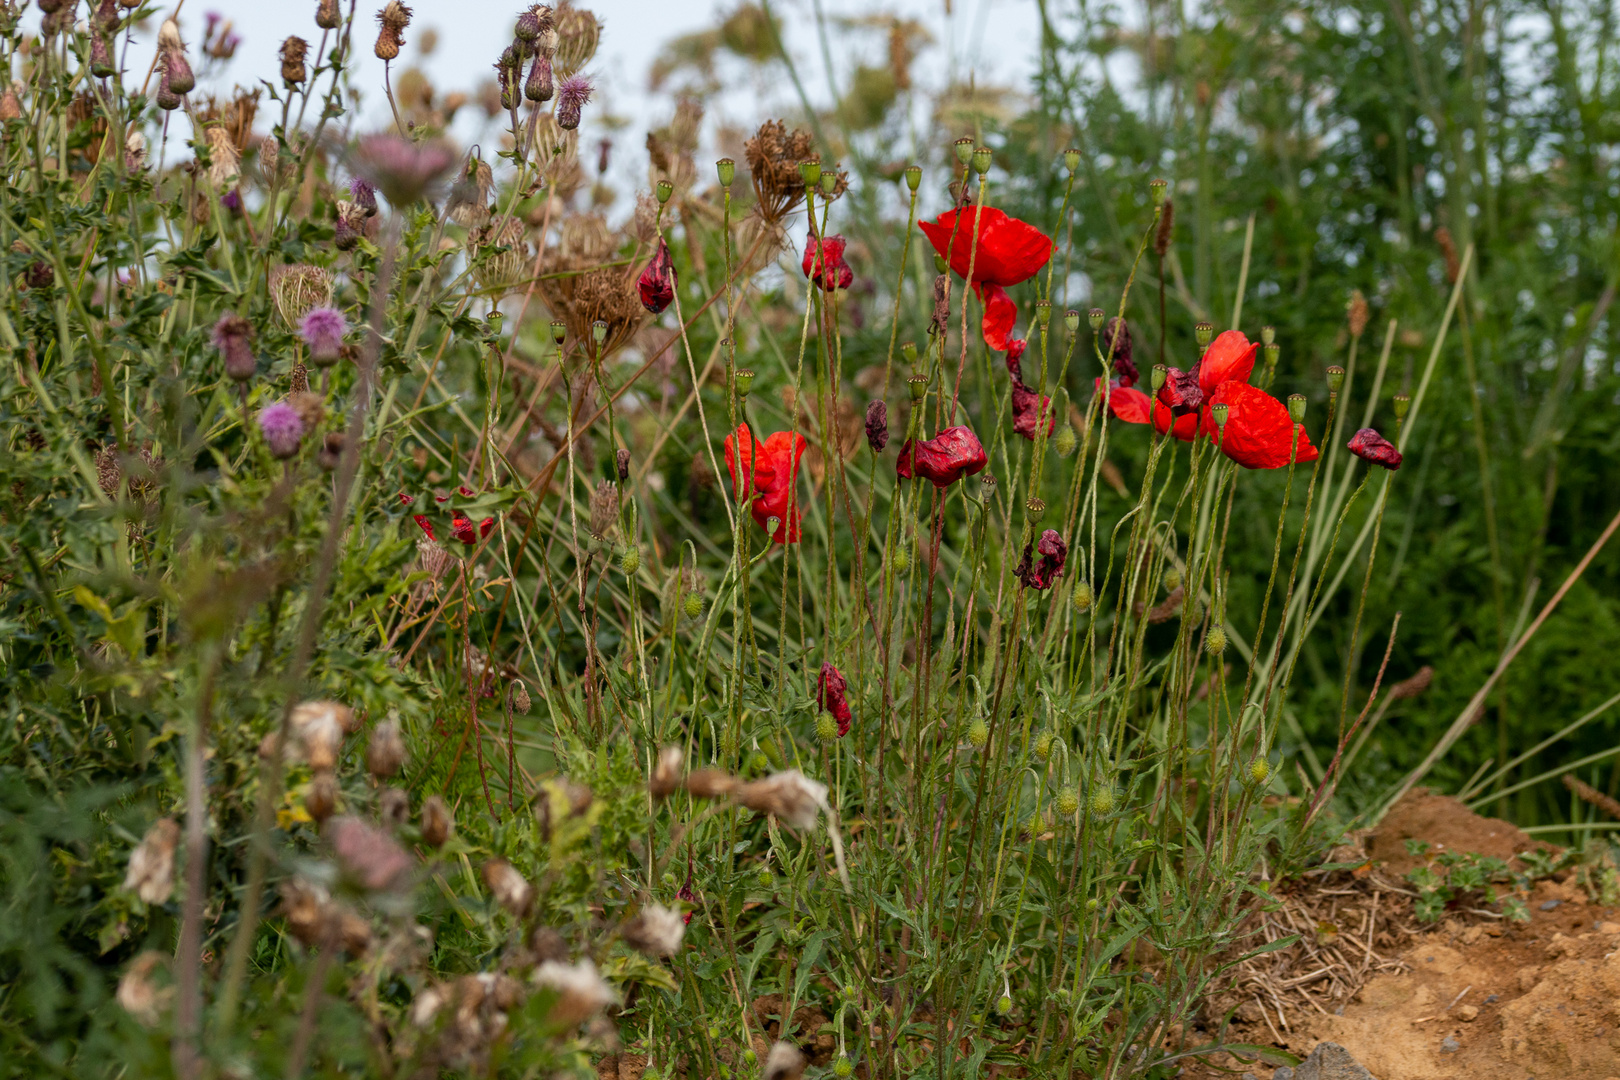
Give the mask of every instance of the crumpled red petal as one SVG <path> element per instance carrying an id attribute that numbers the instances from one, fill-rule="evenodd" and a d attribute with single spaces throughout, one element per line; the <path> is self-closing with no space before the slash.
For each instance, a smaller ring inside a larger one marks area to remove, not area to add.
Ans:
<path id="1" fill-rule="evenodd" d="M 977 474 L 988 464 L 988 458 L 977 436 L 966 426 L 954 426 L 942 430 L 932 439 L 920 441 L 908 439 L 900 449 L 896 467 L 899 478 L 910 479 L 914 476 L 913 461 L 915 456 L 915 472 L 942 488 L 965 476 Z"/>
<path id="2" fill-rule="evenodd" d="M 984 308 L 984 313 L 981 324 L 982 337 L 992 350 L 1003 352 L 1008 351 L 1010 335 L 1016 324 L 1017 310 L 1014 302 L 1000 285 L 990 284 L 977 289 Z"/>

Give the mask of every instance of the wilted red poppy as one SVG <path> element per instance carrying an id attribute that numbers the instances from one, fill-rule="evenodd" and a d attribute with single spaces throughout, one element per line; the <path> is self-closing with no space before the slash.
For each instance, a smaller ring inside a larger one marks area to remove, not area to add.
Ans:
<path id="1" fill-rule="evenodd" d="M 853 271 L 846 263 L 844 257 L 847 241 L 842 235 L 832 235 L 818 239 L 811 233 L 807 239 L 802 265 L 806 277 L 820 285 L 823 290 L 829 292 L 839 288 L 849 288 L 853 282 Z"/>
<path id="2" fill-rule="evenodd" d="M 816 695 L 818 705 L 824 710 L 832 714 L 837 722 L 837 734 L 841 739 L 849 732 L 852 721 L 852 712 L 847 701 L 847 681 L 838 668 L 830 663 L 823 663 L 818 678 Z"/>
<path id="3" fill-rule="evenodd" d="M 1298 446 L 1294 446 L 1296 426 L 1284 404 L 1264 391 L 1243 382 L 1229 381 L 1219 385 L 1209 405 L 1222 404 L 1229 406 L 1224 432 L 1218 432 L 1210 406 L 1206 406 L 1203 416 L 1203 432 L 1218 444 L 1224 454 L 1244 467 L 1252 469 L 1272 469 L 1288 466 L 1293 451 L 1295 463 L 1308 463 L 1317 460 L 1318 451 L 1310 442 L 1301 424 L 1298 430 Z"/>
<path id="4" fill-rule="evenodd" d="M 667 243 L 661 238 L 651 260 L 638 278 L 638 289 L 641 302 L 646 310 L 655 315 L 666 309 L 673 299 L 677 280 Z"/>
<path id="5" fill-rule="evenodd" d="M 471 519 L 457 512 L 452 521 L 452 531 L 456 538 L 465 545 L 470 547 L 479 540 L 488 536 L 493 527 L 494 517 L 488 517 L 479 522 L 475 527 Z"/>
<path id="6" fill-rule="evenodd" d="M 1130 388 L 1139 380 L 1139 373 L 1133 359 L 1133 343 L 1127 320 L 1115 315 L 1107 322 L 1100 335 L 1099 346 L 1105 358 L 1112 356 L 1113 371 L 1118 377 L 1119 385 Z"/>
<path id="7" fill-rule="evenodd" d="M 1046 529 L 1034 546 L 1034 553 L 1041 557 L 1037 560 L 1032 560 L 1031 544 L 1026 541 L 1021 561 L 1016 571 L 1019 580 L 1026 587 L 1042 590 L 1048 590 L 1062 571 L 1066 560 L 1067 547 L 1057 530 Z"/>
<path id="8" fill-rule="evenodd" d="M 972 261 L 972 285 L 1012 286 L 1030 278 L 1049 260 L 1053 247 L 1052 240 L 1034 226 L 992 207 L 969 207 L 946 212 L 931 222 L 923 221 L 918 224 L 937 252 L 948 259 L 952 270 L 966 280 Z M 977 221 L 978 240 L 975 245 L 973 230 Z M 958 227 L 958 215 L 964 215 Z"/>
<path id="9" fill-rule="evenodd" d="M 942 488 L 965 476 L 977 474 L 987 465 L 988 458 L 977 436 L 966 426 L 954 426 L 942 430 L 932 439 L 920 441 L 909 439 L 901 446 L 897 463 L 897 475 L 908 480 L 913 477 L 913 455 L 915 459 L 915 472 Z"/>
<path id="10" fill-rule="evenodd" d="M 775 432 L 758 444 L 745 423 L 724 440 L 725 459 L 739 501 L 748 505 L 751 514 L 760 527 L 769 529 L 769 518 L 778 518 L 778 526 L 771 538 L 779 543 L 794 543 L 800 540 L 800 513 L 797 509 L 794 492 L 796 472 L 808 443 L 803 436 L 789 432 Z"/>
<path id="11" fill-rule="evenodd" d="M 1055 413 L 1051 406 L 1051 398 L 1040 394 L 1024 384 L 1019 376 L 1014 374 L 1011 398 L 1015 433 L 1034 441 L 1042 416 L 1046 422 L 1046 432 L 1049 436 L 1055 428 Z"/>
<path id="12" fill-rule="evenodd" d="M 1398 470 L 1402 463 L 1403 456 L 1397 448 L 1374 429 L 1366 428 L 1357 431 L 1347 445 L 1348 449 L 1358 457 L 1370 463 L 1382 466 L 1392 471 Z"/>

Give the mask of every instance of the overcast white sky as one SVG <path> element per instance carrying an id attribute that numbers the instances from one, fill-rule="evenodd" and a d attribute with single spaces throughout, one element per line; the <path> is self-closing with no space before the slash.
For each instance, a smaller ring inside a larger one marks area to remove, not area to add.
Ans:
<path id="1" fill-rule="evenodd" d="M 874 33 L 840 31 L 837 19 L 895 13 L 921 21 L 935 41 L 918 59 L 916 70 L 921 84 L 939 86 L 949 73 L 1024 88 L 1028 83 L 1039 35 L 1035 0 L 951 0 L 951 15 L 942 0 L 778 0 L 772 8 L 784 21 L 783 37 L 813 101 L 826 105 L 831 99 L 814 17 L 817 2 L 828 20 L 831 50 L 841 85 L 857 60 L 882 63 L 881 39 Z M 709 27 L 736 5 L 735 0 L 698 0 L 682 4 L 659 0 L 585 0 L 604 25 L 602 45 L 588 71 L 595 76 L 604 98 L 588 111 L 580 145 L 592 145 L 600 135 L 591 125 L 611 111 L 630 122 L 620 152 L 639 151 L 640 131 L 667 120 L 673 100 L 648 90 L 648 69 L 663 46 L 673 38 Z M 395 68 L 418 62 L 441 90 L 471 89 L 490 74 L 493 60 L 510 40 L 515 14 L 527 5 L 516 0 L 417 0 L 406 47 Z M 219 79 L 226 91 L 233 82 L 251 86 L 262 78 L 279 84 L 276 48 L 289 33 L 319 40 L 313 20 L 317 0 L 185 0 L 180 23 L 194 60 L 198 55 L 205 12 L 212 11 L 231 21 L 243 40 L 235 58 Z M 797 99 L 786 77 L 761 85 L 746 85 L 711 107 L 709 122 L 720 117 L 744 125 L 793 107 Z M 370 95 L 363 113 L 371 125 L 382 126 L 387 114 L 381 91 L 381 63 L 370 53 L 375 21 L 366 13 L 356 83 Z M 424 59 L 417 50 L 423 29 L 437 31 L 437 48 Z M 134 50 L 131 61 L 149 58 L 156 26 Z M 361 0 L 361 11 L 381 7 L 381 0 Z"/>

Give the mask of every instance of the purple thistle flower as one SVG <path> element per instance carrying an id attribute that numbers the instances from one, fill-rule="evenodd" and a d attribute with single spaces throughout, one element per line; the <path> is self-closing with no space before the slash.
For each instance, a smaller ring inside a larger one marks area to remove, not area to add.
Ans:
<path id="1" fill-rule="evenodd" d="M 378 209 L 375 186 L 364 178 L 355 177 L 350 180 L 349 188 L 354 203 L 364 209 L 368 216 L 376 213 Z"/>
<path id="2" fill-rule="evenodd" d="M 244 381 L 252 377 L 256 370 L 256 361 L 251 348 L 253 332 L 251 323 L 245 318 L 233 313 L 227 313 L 218 320 L 211 332 L 211 342 L 224 358 L 226 374 L 235 381 Z"/>
<path id="3" fill-rule="evenodd" d="M 223 208 L 234 214 L 240 213 L 243 209 L 243 204 L 239 189 L 232 189 L 220 197 L 220 201 Z"/>
<path id="4" fill-rule="evenodd" d="M 410 205 L 423 197 L 455 162 L 456 156 L 446 142 L 434 140 L 416 144 L 395 135 L 372 135 L 360 139 L 353 157 L 354 171 L 379 189 L 395 207 Z"/>
<path id="5" fill-rule="evenodd" d="M 348 329 L 345 317 L 337 310 L 327 307 L 311 309 L 300 322 L 300 332 L 303 340 L 309 349 L 312 361 L 317 365 L 323 367 L 329 366 L 339 359 L 344 338 Z"/>
<path id="6" fill-rule="evenodd" d="M 582 107 L 589 102 L 594 89 L 590 81 L 585 76 L 576 74 L 563 79 L 557 86 L 557 100 L 556 119 L 559 126 L 565 130 L 575 130 L 580 123 Z"/>
<path id="7" fill-rule="evenodd" d="M 286 459 L 296 455 L 304 432 L 304 426 L 296 408 L 285 402 L 278 402 L 265 407 L 258 416 L 259 427 L 273 456 L 278 459 Z"/>

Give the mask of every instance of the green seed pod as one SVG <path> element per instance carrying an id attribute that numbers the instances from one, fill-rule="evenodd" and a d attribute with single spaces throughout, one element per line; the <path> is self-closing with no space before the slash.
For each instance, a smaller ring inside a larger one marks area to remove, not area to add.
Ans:
<path id="1" fill-rule="evenodd" d="M 1150 377 L 1150 382 L 1152 393 L 1156 396 L 1164 384 L 1167 378 L 1168 367 L 1163 364 L 1156 364 L 1152 370 Z"/>
<path id="2" fill-rule="evenodd" d="M 836 189 L 837 179 L 837 174 L 831 171 L 827 171 L 822 173 L 820 177 L 820 187 L 822 192 L 825 197 L 831 197 Z"/>
<path id="3" fill-rule="evenodd" d="M 1065 325 L 1067 330 L 1072 334 L 1077 333 L 1080 320 L 1080 314 L 1078 310 L 1074 309 L 1068 309 L 1065 313 Z"/>
<path id="4" fill-rule="evenodd" d="M 1304 395 L 1295 393 L 1289 396 L 1287 400 L 1288 413 L 1295 424 L 1302 423 L 1306 413 L 1307 401 Z"/>
<path id="5" fill-rule="evenodd" d="M 1280 357 L 1280 345 L 1274 342 L 1265 343 L 1263 350 L 1266 358 L 1266 364 L 1268 372 L 1274 370 Z"/>
<path id="6" fill-rule="evenodd" d="M 998 1015 L 1005 1016 L 1011 1012 L 1014 1003 L 1008 994 L 1004 993 L 998 1000 L 996 1006 L 996 1011 Z"/>
<path id="7" fill-rule="evenodd" d="M 820 158 L 811 158 L 800 162 L 798 167 L 801 179 L 807 188 L 813 188 L 819 185 L 822 171 Z"/>
<path id="8" fill-rule="evenodd" d="M 910 396 L 914 402 L 921 400 L 926 393 L 929 382 L 928 377 L 924 375 L 914 375 L 907 379 Z"/>
<path id="9" fill-rule="evenodd" d="M 1263 345 L 1268 346 L 1272 345 L 1275 341 L 1276 331 L 1274 326 L 1267 325 L 1262 327 L 1261 332 L 1261 340 Z"/>
<path id="10" fill-rule="evenodd" d="M 1069 148 L 1064 151 L 1062 156 L 1064 164 L 1071 174 L 1076 173 L 1079 167 L 1081 159 L 1081 152 L 1076 148 Z"/>
<path id="11" fill-rule="evenodd" d="M 751 369 L 743 368 L 734 372 L 733 379 L 736 392 L 740 397 L 745 397 L 750 393 L 755 377 L 755 372 Z"/>
<path id="12" fill-rule="evenodd" d="M 560 347 L 563 343 L 566 337 L 566 324 L 561 320 L 552 320 L 550 324 L 553 337 L 554 343 Z"/>
<path id="13" fill-rule="evenodd" d="M 1071 787 L 1059 793 L 1056 797 L 1053 804 L 1058 816 L 1065 818 L 1071 818 L 1079 811 L 1080 801 L 1077 791 Z"/>
<path id="14" fill-rule="evenodd" d="M 904 172 L 905 180 L 909 189 L 913 193 L 917 192 L 919 187 L 922 171 L 920 167 L 916 165 L 910 165 Z"/>
<path id="15" fill-rule="evenodd" d="M 906 545 L 897 543 L 896 547 L 890 557 L 890 563 L 893 570 L 897 575 L 904 574 L 909 571 L 911 564 L 910 554 Z"/>
<path id="16" fill-rule="evenodd" d="M 729 157 L 720 159 L 716 163 L 719 182 L 724 188 L 729 188 L 733 182 L 735 174 L 735 161 Z"/>
<path id="17" fill-rule="evenodd" d="M 1166 590 L 1172 592 L 1179 588 L 1183 583 L 1183 577 L 1179 569 L 1172 567 L 1166 570 L 1163 576 L 1163 583 Z"/>
<path id="18" fill-rule="evenodd" d="M 988 743 L 990 732 L 987 724 L 981 719 L 975 719 L 970 725 L 967 734 L 967 742 L 976 750 L 982 750 Z"/>
<path id="19" fill-rule="evenodd" d="M 968 136 L 954 140 L 954 150 L 959 163 L 965 166 L 969 164 L 974 152 L 974 140 Z"/>
<path id="20" fill-rule="evenodd" d="M 1393 399 L 1393 408 L 1397 421 L 1403 421 L 1408 412 L 1410 407 L 1410 397 L 1405 394 L 1396 394 Z"/>
<path id="21" fill-rule="evenodd" d="M 634 576 L 639 570 L 641 563 L 639 548 L 633 546 L 626 549 L 621 555 L 619 561 L 619 566 L 622 573 L 627 576 Z"/>
<path id="22" fill-rule="evenodd" d="M 696 593 L 689 593 L 684 600 L 684 612 L 690 619 L 697 619 L 703 614 L 704 604 L 703 597 Z"/>
<path id="23" fill-rule="evenodd" d="M 757 884 L 762 888 L 769 889 L 774 885 L 775 875 L 768 867 L 763 867 L 757 872 L 756 877 Z"/>
<path id="24" fill-rule="evenodd" d="M 902 343 L 901 347 L 902 355 L 908 363 L 915 364 L 918 354 L 916 344 L 910 341 Z"/>
<path id="25" fill-rule="evenodd" d="M 655 190 L 657 199 L 660 205 L 666 204 L 672 195 L 673 189 L 672 183 L 666 180 L 660 180 L 657 184 Z"/>
<path id="26" fill-rule="evenodd" d="M 1097 898 L 1092 898 L 1087 901 L 1087 911 L 1096 911 L 1099 906 L 1099 902 Z"/>
<path id="27" fill-rule="evenodd" d="M 1214 335 L 1214 329 L 1213 324 L 1202 320 L 1195 325 L 1195 340 L 1200 348 L 1207 348 L 1213 339 Z"/>
<path id="28" fill-rule="evenodd" d="M 1164 205 L 1168 183 L 1163 179 L 1154 179 L 1149 183 L 1151 204 L 1156 208 Z"/>
<path id="29" fill-rule="evenodd" d="M 1049 760 L 1056 740 L 1054 735 L 1050 732 L 1042 732 L 1035 739 L 1031 747 L 1036 758 L 1043 763 Z"/>
<path id="30" fill-rule="evenodd" d="M 816 736 L 820 741 L 828 743 L 836 741 L 838 734 L 838 727 L 837 722 L 830 712 L 823 711 L 818 715 L 816 723 Z"/>
<path id="31" fill-rule="evenodd" d="M 1271 767 L 1269 761 L 1262 757 L 1257 757 L 1249 764 L 1249 777 L 1255 784 L 1262 784 L 1266 782 L 1271 774 Z"/>
<path id="32" fill-rule="evenodd" d="M 1345 376 L 1345 371 L 1342 367 L 1335 365 L 1329 367 L 1326 372 L 1328 385 L 1331 393 L 1337 394 L 1341 390 Z"/>
<path id="33" fill-rule="evenodd" d="M 609 329 L 608 324 L 605 320 L 595 320 L 592 325 L 592 336 L 593 340 L 599 347 L 605 343 Z"/>
<path id="34" fill-rule="evenodd" d="M 1026 520 L 1031 524 L 1038 524 L 1043 517 L 1046 510 L 1046 505 L 1042 499 L 1032 497 L 1026 501 L 1025 507 L 1026 513 Z"/>
<path id="35" fill-rule="evenodd" d="M 972 154 L 972 164 L 975 172 L 982 177 L 990 168 L 992 160 L 992 151 L 986 147 L 977 147 Z"/>
<path id="36" fill-rule="evenodd" d="M 1224 428 L 1228 418 L 1230 407 L 1228 403 L 1217 403 L 1211 406 L 1211 413 L 1219 432 L 1224 432 Z"/>
<path id="37" fill-rule="evenodd" d="M 1049 322 L 1051 311 L 1051 305 L 1049 300 L 1038 300 L 1035 305 L 1035 312 L 1036 322 L 1043 327 Z"/>
<path id="38" fill-rule="evenodd" d="M 1117 805 L 1116 796 L 1113 789 L 1110 785 L 1098 783 L 1094 786 L 1088 798 L 1087 807 L 1089 814 L 1094 817 L 1104 817 L 1114 812 Z"/>
<path id="39" fill-rule="evenodd" d="M 751 1048 L 747 1048 L 742 1055 L 744 1063 L 751 1068 L 758 1062 L 758 1054 Z"/>
<path id="40" fill-rule="evenodd" d="M 1106 313 L 1103 309 L 1094 307 L 1088 310 L 1088 323 L 1093 332 L 1100 332 L 1106 320 Z"/>
<path id="41" fill-rule="evenodd" d="M 934 263 L 937 273 L 944 274 L 949 270 L 949 264 L 943 256 L 937 253 L 934 256 Z"/>
<path id="42" fill-rule="evenodd" d="M 1092 590 L 1088 582 L 1082 580 L 1076 583 L 1071 596 L 1072 602 L 1077 611 L 1083 614 L 1091 608 L 1093 601 Z"/>
<path id="43" fill-rule="evenodd" d="M 1210 628 L 1205 638 L 1205 649 L 1213 656 L 1220 656 L 1224 651 L 1228 643 L 1227 635 L 1223 627 L 1217 625 Z"/>
<path id="44" fill-rule="evenodd" d="M 1053 446 L 1060 457 L 1068 457 L 1077 450 L 1078 438 L 1071 424 L 1064 423 L 1056 432 L 1053 437 Z"/>

